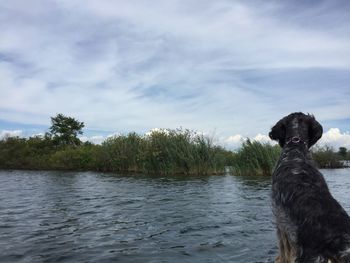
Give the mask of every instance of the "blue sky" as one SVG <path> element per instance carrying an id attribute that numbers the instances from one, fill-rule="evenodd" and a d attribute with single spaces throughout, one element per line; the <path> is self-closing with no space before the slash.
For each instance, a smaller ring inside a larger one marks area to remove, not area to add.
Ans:
<path id="1" fill-rule="evenodd" d="M 161 1 L 60 0 L 56 1 L 36 0 L 28 1 L 0 1 L 0 131 L 20 131 L 24 136 L 43 132 L 50 126 L 50 116 L 60 113 L 75 117 L 86 124 L 85 136 L 103 138 L 109 134 L 136 131 L 142 133 L 154 128 L 170 128 L 183 127 L 215 135 L 222 142 L 229 144 L 237 143 L 233 138 L 266 136 L 271 126 L 282 117 L 292 112 L 301 111 L 314 114 L 328 132 L 333 127 L 344 145 L 350 145 L 349 133 L 350 129 L 350 3 L 346 1 L 233 1 L 226 0 L 210 1 L 203 0 Z"/>

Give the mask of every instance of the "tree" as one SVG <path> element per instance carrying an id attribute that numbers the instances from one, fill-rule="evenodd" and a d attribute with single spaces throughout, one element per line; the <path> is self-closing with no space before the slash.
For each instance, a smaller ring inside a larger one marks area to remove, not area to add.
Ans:
<path id="1" fill-rule="evenodd" d="M 55 117 L 51 117 L 51 121 L 52 125 L 49 130 L 54 140 L 55 141 L 60 145 L 72 145 L 76 146 L 81 144 L 81 142 L 77 137 L 78 134 L 83 134 L 82 130 L 85 126 L 83 122 L 79 122 L 79 121 L 71 117 L 68 117 L 62 114 L 57 114 Z"/>
<path id="2" fill-rule="evenodd" d="M 345 147 L 339 147 L 338 153 L 341 157 L 345 159 L 347 155 L 347 148 Z"/>

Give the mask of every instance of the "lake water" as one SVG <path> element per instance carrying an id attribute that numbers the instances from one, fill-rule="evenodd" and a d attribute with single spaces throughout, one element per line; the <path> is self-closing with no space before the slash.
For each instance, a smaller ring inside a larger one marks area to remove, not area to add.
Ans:
<path id="1" fill-rule="evenodd" d="M 215 176 L 199 177 L 165 177 L 127 176 L 88 172 L 74 172 L 0 171 L 0 262 L 200 262 L 272 262 L 277 252 L 276 240 L 269 198 L 270 178 L 256 177 Z M 322 170 L 332 192 L 349 213 L 350 211 L 350 168 L 339 170 Z"/>

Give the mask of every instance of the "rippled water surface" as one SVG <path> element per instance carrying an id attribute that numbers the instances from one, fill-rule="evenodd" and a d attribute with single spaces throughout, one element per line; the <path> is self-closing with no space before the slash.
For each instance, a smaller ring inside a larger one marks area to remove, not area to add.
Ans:
<path id="1" fill-rule="evenodd" d="M 270 178 L 222 176 L 196 177 L 165 177 L 127 176 L 87 172 L 82 173 L 7 171 L 0 171 L 0 262 L 7 262 L 237 262 L 272 262 L 277 250 L 275 234 L 269 199 Z M 350 169 L 323 171 L 331 191 L 348 212 L 350 209 Z"/>

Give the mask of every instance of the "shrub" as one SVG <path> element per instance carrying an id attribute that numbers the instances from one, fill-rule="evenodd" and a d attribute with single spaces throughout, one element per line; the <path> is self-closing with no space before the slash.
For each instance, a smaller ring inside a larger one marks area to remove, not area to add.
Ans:
<path id="1" fill-rule="evenodd" d="M 334 149 L 328 146 L 323 146 L 325 147 L 317 147 L 312 150 L 313 158 L 320 168 L 339 168 L 343 167 L 342 163 L 340 162 L 341 158 L 340 155 L 335 152 Z"/>

